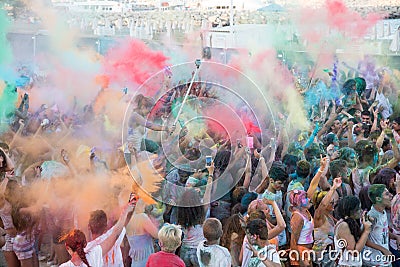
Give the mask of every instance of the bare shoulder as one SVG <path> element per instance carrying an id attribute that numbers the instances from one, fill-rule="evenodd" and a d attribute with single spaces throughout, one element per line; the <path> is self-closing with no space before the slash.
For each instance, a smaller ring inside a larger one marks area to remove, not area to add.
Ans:
<path id="1" fill-rule="evenodd" d="M 351 234 L 349 226 L 346 222 L 343 221 L 341 222 L 337 225 L 337 236 L 340 237 L 347 237 Z"/>

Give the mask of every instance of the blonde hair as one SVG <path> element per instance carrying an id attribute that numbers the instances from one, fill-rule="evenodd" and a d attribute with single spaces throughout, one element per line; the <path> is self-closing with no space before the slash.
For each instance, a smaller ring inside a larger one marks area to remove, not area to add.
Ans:
<path id="1" fill-rule="evenodd" d="M 160 229 L 158 233 L 158 237 L 162 246 L 162 251 L 173 253 L 181 244 L 182 231 L 179 226 L 173 224 L 169 224 L 167 223 Z"/>

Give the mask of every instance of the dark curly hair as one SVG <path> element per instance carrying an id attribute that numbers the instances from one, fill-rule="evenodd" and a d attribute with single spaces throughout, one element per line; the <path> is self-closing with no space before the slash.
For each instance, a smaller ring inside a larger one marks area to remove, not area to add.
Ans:
<path id="1" fill-rule="evenodd" d="M 186 228 L 192 227 L 199 224 L 203 224 L 205 217 L 205 213 L 204 206 L 198 206 L 201 201 L 198 191 L 197 193 L 193 188 L 184 192 L 182 195 L 180 200 L 185 206 L 178 207 L 177 214 L 177 223 L 183 227 Z"/>
<path id="2" fill-rule="evenodd" d="M 221 150 L 223 151 L 218 151 L 215 157 L 214 162 L 215 167 L 219 172 L 221 174 L 224 172 L 228 165 L 230 160 L 231 154 L 231 152 L 226 150 Z"/>
<path id="3" fill-rule="evenodd" d="M 353 214 L 359 209 L 360 205 L 360 201 L 357 197 L 353 196 L 345 196 L 345 197 L 340 200 L 339 199 L 338 208 L 338 213 L 339 217 L 345 221 L 348 225 L 351 233 L 354 237 L 356 241 L 357 242 L 361 236 L 361 226 L 359 220 L 356 220 L 350 217 Z"/>
<path id="4" fill-rule="evenodd" d="M 373 181 L 373 184 L 384 184 L 386 187 L 390 192 L 395 194 L 395 188 L 393 188 L 394 183 L 393 183 L 396 178 L 396 172 L 394 169 L 388 168 L 382 168 L 375 177 Z"/>
<path id="5" fill-rule="evenodd" d="M 277 180 L 280 181 L 285 182 L 287 181 L 289 177 L 287 172 L 286 169 L 285 165 L 279 162 L 273 162 L 273 163 L 270 170 L 269 171 L 269 177 L 274 180 L 277 181 Z"/>
<path id="6" fill-rule="evenodd" d="M 254 219 L 247 223 L 246 230 L 252 235 L 258 235 L 260 239 L 264 240 L 268 240 L 268 229 L 266 221 L 261 219 Z"/>

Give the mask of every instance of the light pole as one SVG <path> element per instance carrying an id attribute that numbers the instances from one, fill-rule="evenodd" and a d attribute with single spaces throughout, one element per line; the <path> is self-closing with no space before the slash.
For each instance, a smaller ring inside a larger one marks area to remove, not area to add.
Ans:
<path id="1" fill-rule="evenodd" d="M 96 42 L 97 48 L 97 53 L 100 54 L 101 48 L 101 43 L 99 38 Z"/>
<path id="2" fill-rule="evenodd" d="M 47 30 L 39 30 L 32 36 L 33 48 L 33 67 L 35 70 L 36 66 L 36 62 L 37 46 L 38 36 L 43 35 L 41 36 L 46 36 L 48 34 Z"/>
<path id="3" fill-rule="evenodd" d="M 224 54 L 224 64 L 227 64 L 227 39 L 225 36 Z"/>
<path id="4" fill-rule="evenodd" d="M 33 64 L 33 68 L 35 71 L 36 67 L 36 40 L 37 32 L 33 37 L 32 35 L 33 47 L 33 61 L 32 59 Z"/>
<path id="5" fill-rule="evenodd" d="M 233 39 L 234 30 L 233 26 L 234 22 L 233 5 L 233 0 L 231 0 L 230 3 L 230 40 L 232 45 L 233 43 L 233 41 L 234 37 Z"/>

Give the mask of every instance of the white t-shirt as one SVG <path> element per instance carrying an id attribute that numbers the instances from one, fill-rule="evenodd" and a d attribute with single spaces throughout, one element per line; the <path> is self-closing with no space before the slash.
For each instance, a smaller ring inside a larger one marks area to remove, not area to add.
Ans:
<path id="1" fill-rule="evenodd" d="M 275 246 L 273 245 L 268 245 L 263 248 L 259 249 L 258 250 L 258 254 L 256 257 L 252 257 L 249 262 L 248 265 L 250 267 L 265 267 L 265 265 L 262 260 L 267 260 L 280 264 L 280 258 Z"/>
<path id="2" fill-rule="evenodd" d="M 374 243 L 388 250 L 389 250 L 389 228 L 387 215 L 385 209 L 382 213 L 378 211 L 372 206 L 370 211 L 368 213 L 369 216 L 374 218 L 375 222 L 373 223 L 371 231 L 368 239 Z M 372 248 L 366 246 L 363 250 L 367 250 L 371 251 L 370 261 L 364 259 L 363 262 L 365 266 L 375 266 L 379 264 L 379 266 L 391 266 L 391 263 L 384 261 L 377 261 L 384 258 L 382 252 Z"/>
<path id="3" fill-rule="evenodd" d="M 229 251 L 224 247 L 217 245 L 208 245 L 210 246 L 205 245 L 205 241 L 201 241 L 203 242 L 200 242 L 197 248 L 197 256 L 200 267 L 206 267 L 210 266 L 215 267 L 230 267 L 231 265 L 231 256 Z M 203 261 L 202 263 L 201 256 L 203 254 L 208 254 L 210 258 L 210 262 L 206 265 Z"/>
<path id="4" fill-rule="evenodd" d="M 86 258 L 90 266 L 97 267 L 103 266 L 102 251 L 102 249 L 100 245 L 97 245 L 89 250 L 89 252 L 85 247 L 84 251 L 86 252 Z M 70 261 L 67 262 L 60 265 L 59 267 L 86 267 L 88 266 L 84 263 L 83 262 L 79 265 L 78 266 L 73 264 L 70 259 Z"/>
<path id="5" fill-rule="evenodd" d="M 121 233 L 116 241 L 114 245 L 107 254 L 103 258 L 103 267 L 123 267 L 123 260 L 122 253 L 120 247 L 126 232 L 127 231 L 124 227 Z M 111 235 L 113 231 L 115 226 L 111 227 L 107 232 L 93 240 L 87 243 L 86 247 L 85 249 L 89 250 L 94 247 L 101 244 L 103 242 Z"/>
<path id="6" fill-rule="evenodd" d="M 182 242 L 182 245 L 190 248 L 197 248 L 201 241 L 202 241 L 206 238 L 204 238 L 202 225 L 195 225 L 194 227 L 184 228 L 183 230 L 184 234 L 184 238 Z"/>
<path id="7" fill-rule="evenodd" d="M 373 224 L 372 229 L 369 235 L 369 239 L 374 243 L 383 247 L 389 250 L 389 228 L 387 216 L 385 209 L 382 213 L 378 211 L 372 206 L 370 211 L 368 213 L 369 216 L 374 218 L 376 220 Z"/>
<path id="8" fill-rule="evenodd" d="M 383 107 L 383 110 L 380 112 L 383 118 L 386 119 L 390 117 L 393 113 L 392 105 L 391 104 L 386 96 L 382 93 L 378 93 L 376 97 L 376 101 L 379 101 L 377 108 Z"/>
<path id="9" fill-rule="evenodd" d="M 242 265 L 240 266 L 244 267 L 248 267 L 249 265 L 253 260 L 252 256 L 255 256 L 252 250 L 248 248 L 249 243 L 247 237 L 248 236 L 245 236 L 243 241 L 242 248 L 243 252 Z M 260 251 L 264 249 L 268 250 L 267 257 L 267 259 L 271 260 L 276 263 L 280 263 L 280 258 L 278 252 L 277 254 L 276 246 L 273 244 L 269 244 L 269 245 L 262 249 Z M 273 246 L 275 253 L 278 258 L 275 257 L 275 255 L 272 255 L 273 250 L 272 250 L 271 249 Z M 264 267 L 264 265 L 262 262 L 260 266 L 262 266 Z M 271 252 L 269 252 L 270 250 L 271 250 Z"/>

